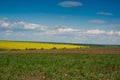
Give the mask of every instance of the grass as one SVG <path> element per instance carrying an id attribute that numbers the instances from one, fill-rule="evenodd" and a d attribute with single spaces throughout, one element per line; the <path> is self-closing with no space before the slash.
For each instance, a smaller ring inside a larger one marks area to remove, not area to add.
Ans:
<path id="1" fill-rule="evenodd" d="M 120 80 L 120 54 L 62 54 L 64 53 L 58 54 L 38 54 L 32 53 L 34 54 L 0 54 L 0 80 Z"/>
<path id="2" fill-rule="evenodd" d="M 82 46 L 78 45 L 66 44 L 61 44 L 53 43 L 55 44 L 51 43 L 44 43 L 30 42 L 25 42 L 11 41 L 4 41 L 0 40 L 0 50 L 7 50 L 5 49 L 12 50 L 16 50 L 21 49 L 19 50 L 32 49 L 51 49 L 56 48 L 57 49 L 61 49 L 68 48 L 66 49 L 80 48 L 87 48 L 90 46 Z"/>

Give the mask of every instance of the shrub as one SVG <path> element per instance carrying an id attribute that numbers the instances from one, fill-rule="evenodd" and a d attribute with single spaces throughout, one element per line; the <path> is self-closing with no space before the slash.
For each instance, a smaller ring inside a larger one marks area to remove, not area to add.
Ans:
<path id="1" fill-rule="evenodd" d="M 65 47 L 63 48 L 61 49 L 68 49 Z"/>
<path id="2" fill-rule="evenodd" d="M 25 50 L 28 50 L 28 48 L 25 48 Z"/>
<path id="3" fill-rule="evenodd" d="M 52 48 L 53 50 L 58 48 L 55 47 Z"/>
<path id="4" fill-rule="evenodd" d="M 36 50 L 36 48 L 30 48 L 27 50 Z"/>
<path id="5" fill-rule="evenodd" d="M 12 51 L 17 51 L 21 49 L 19 49 L 9 49 Z"/>
<path id="6" fill-rule="evenodd" d="M 44 50 L 43 46 L 41 49 L 42 50 Z"/>

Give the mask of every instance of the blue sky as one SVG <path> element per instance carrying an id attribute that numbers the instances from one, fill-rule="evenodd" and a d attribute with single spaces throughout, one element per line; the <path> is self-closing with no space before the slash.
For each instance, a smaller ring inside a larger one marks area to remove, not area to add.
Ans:
<path id="1" fill-rule="evenodd" d="M 36 41 L 57 42 L 78 43 L 103 44 L 119 44 L 120 46 L 120 12 L 119 7 L 120 9 L 120 0 L 0 0 L 0 39 L 3 40 L 9 40 L 30 41 Z"/>

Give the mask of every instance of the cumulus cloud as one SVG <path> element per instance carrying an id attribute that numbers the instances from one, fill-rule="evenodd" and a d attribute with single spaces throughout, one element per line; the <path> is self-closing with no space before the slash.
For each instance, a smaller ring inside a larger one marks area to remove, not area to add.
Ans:
<path id="1" fill-rule="evenodd" d="M 97 14 L 101 15 L 112 16 L 113 16 L 113 14 L 109 12 L 97 12 Z"/>
<path id="2" fill-rule="evenodd" d="M 8 35 L 12 33 L 9 29 L 14 28 L 12 29 L 17 28 L 21 27 L 23 30 L 32 30 L 34 33 L 37 29 L 37 33 L 41 34 L 42 35 L 52 35 L 67 34 L 72 34 L 70 33 L 74 34 L 79 35 L 77 34 L 81 34 L 96 35 L 102 35 L 100 34 L 109 35 L 120 35 L 120 32 L 118 31 L 112 31 L 114 30 L 108 31 L 96 29 L 83 31 L 80 31 L 80 29 L 75 29 L 68 26 L 61 26 L 50 28 L 47 27 L 49 26 L 38 24 L 32 23 L 28 23 L 23 21 L 11 22 L 7 19 L 3 19 L 1 20 L 0 21 L 0 26 L 1 26 L 8 29 L 8 31 L 6 31 L 7 36 Z M 89 22 L 96 23 L 100 23 L 98 24 L 102 23 L 105 23 L 105 21 L 101 20 L 92 20 Z M 120 24 L 114 24 L 111 26 L 120 26 Z"/>
<path id="3" fill-rule="evenodd" d="M 19 22 L 16 23 L 16 24 L 24 27 L 24 29 L 29 29 L 33 30 L 34 29 L 44 30 L 48 27 L 40 24 L 28 23 L 21 21 Z"/>
<path id="4" fill-rule="evenodd" d="M 91 34 L 94 35 L 116 35 L 120 36 L 120 31 L 114 31 L 112 30 L 108 31 L 96 29 L 92 29 L 94 30 L 88 30 L 84 33 L 91 35 Z"/>
<path id="5" fill-rule="evenodd" d="M 9 30 L 10 28 L 11 30 L 14 29 L 12 30 L 16 29 L 20 31 L 21 29 L 23 31 L 30 30 L 37 33 L 34 34 L 47 35 L 51 35 L 64 34 L 71 33 L 77 31 L 76 29 L 71 28 L 68 26 L 59 26 L 51 28 L 48 28 L 48 26 L 39 24 L 25 22 L 23 21 L 11 22 L 8 20 L 0 20 L 0 26 L 1 26 Z M 12 32 L 9 31 L 8 33 L 8 31 L 5 33 L 9 34 Z"/>
<path id="6" fill-rule="evenodd" d="M 32 39 L 33 37 L 32 36 L 36 37 L 36 39 L 40 37 L 42 37 L 41 39 L 45 40 L 42 38 L 46 37 L 51 38 L 51 37 L 58 38 L 63 38 L 64 36 L 64 39 L 75 40 L 86 42 L 89 41 L 87 42 L 94 41 L 98 41 L 96 40 L 100 41 L 99 38 L 104 41 L 105 40 L 110 39 L 109 42 L 114 39 L 114 41 L 118 41 L 120 40 L 119 36 L 120 38 L 120 31 L 108 30 L 109 31 L 98 29 L 94 29 L 88 30 L 90 29 L 86 30 L 87 29 L 83 30 L 79 29 L 81 28 L 77 29 L 69 26 L 55 26 L 51 27 L 44 25 L 32 23 L 30 23 L 22 21 L 12 22 L 6 19 L 7 20 L 0 20 L 0 27 L 2 27 L 0 32 L 0 36 L 4 35 L 5 36 L 7 37 L 18 36 L 18 35 L 22 37 L 24 36 L 26 39 L 26 35 L 28 38 L 28 36 Z M 112 25 L 111 23 L 111 26 L 119 26 L 119 24 L 114 24 Z"/>
<path id="7" fill-rule="evenodd" d="M 103 20 L 102 20 L 90 20 L 89 22 L 97 24 L 103 24 L 107 22 Z"/>
<path id="8" fill-rule="evenodd" d="M 77 32 L 77 30 L 66 26 L 60 27 L 62 26 L 56 28 L 45 30 L 47 31 L 43 34 L 51 35 L 55 35 L 64 34 L 69 34 L 75 32 Z"/>
<path id="9" fill-rule="evenodd" d="M 4 19 L 0 19 L 0 26 L 7 28 L 9 28 L 14 25 L 10 23 L 7 18 L 2 18 Z"/>
<path id="10" fill-rule="evenodd" d="M 60 2 L 58 5 L 62 7 L 75 7 L 82 6 L 82 3 L 75 1 L 62 1 L 64 2 Z"/>
<path id="11" fill-rule="evenodd" d="M 120 31 L 117 31 L 114 33 L 120 36 Z"/>
<path id="12" fill-rule="evenodd" d="M 105 33 L 105 31 L 97 29 L 93 30 L 89 30 L 84 33 L 91 34 L 101 34 Z"/>
<path id="13" fill-rule="evenodd" d="M 72 32 L 77 31 L 77 30 L 72 28 L 66 27 L 60 27 L 55 30 L 61 33 Z"/>
<path id="14" fill-rule="evenodd" d="M 36 29 L 40 30 L 44 30 L 48 27 L 47 26 L 39 24 L 29 23 L 23 21 L 11 22 L 7 20 L 3 20 L 5 19 L 1 20 L 0 21 L 0 26 L 5 27 L 3 28 L 7 28 L 18 27 L 19 26 L 23 28 L 24 29 L 28 29 L 32 30 Z"/>
<path id="15" fill-rule="evenodd" d="M 7 35 L 8 36 L 13 34 L 13 31 L 9 30 L 7 30 L 6 32 L 5 30 L 5 35 Z"/>
<path id="16" fill-rule="evenodd" d="M 10 26 L 10 23 L 6 22 L 5 22 L 1 24 L 1 26 L 6 27 Z"/>

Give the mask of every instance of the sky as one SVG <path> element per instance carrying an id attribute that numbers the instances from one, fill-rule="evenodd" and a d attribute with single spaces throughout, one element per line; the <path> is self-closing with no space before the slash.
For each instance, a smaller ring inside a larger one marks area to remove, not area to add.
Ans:
<path id="1" fill-rule="evenodd" d="M 120 0 L 0 0 L 0 40 L 5 40 L 26 41 L 32 41 L 53 42 L 58 42 L 71 43 L 92 44 L 113 44 L 120 45 Z"/>

